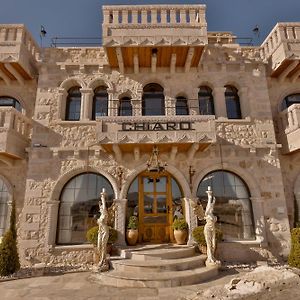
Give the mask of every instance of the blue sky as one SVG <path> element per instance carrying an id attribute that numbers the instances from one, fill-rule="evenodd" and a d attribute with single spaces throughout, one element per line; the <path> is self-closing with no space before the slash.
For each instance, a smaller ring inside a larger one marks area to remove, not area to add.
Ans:
<path id="1" fill-rule="evenodd" d="M 101 5 L 122 4 L 207 4 L 207 22 L 209 31 L 231 31 L 239 37 L 254 37 L 252 30 L 258 23 L 260 30 L 260 39 L 255 41 L 261 43 L 266 36 L 277 22 L 291 22 L 300 21 L 300 0 L 211 0 L 195 1 L 191 0 L 187 1 L 173 0 L 155 1 L 151 0 L 129 1 L 122 0 L 114 1 L 86 0 L 6 0 L 1 0 L 0 19 L 0 23 L 24 23 L 39 43 L 39 38 L 40 24 L 45 27 L 47 34 L 44 45 L 49 46 L 51 37 L 101 37 L 101 31 L 100 25 L 102 21 L 101 9 Z"/>

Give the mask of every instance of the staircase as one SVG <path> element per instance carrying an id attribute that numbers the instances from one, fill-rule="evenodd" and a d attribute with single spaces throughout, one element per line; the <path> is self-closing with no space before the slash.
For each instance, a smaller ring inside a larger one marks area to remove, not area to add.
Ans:
<path id="1" fill-rule="evenodd" d="M 205 267 L 206 255 L 195 254 L 195 248 L 188 246 L 166 245 L 147 245 L 141 247 L 122 249 L 120 255 L 121 258 L 111 258 L 111 261 L 113 269 L 108 272 L 99 274 L 99 278 L 102 284 L 119 287 L 157 287 L 155 288 L 171 287 L 197 284 L 215 277 L 218 273 L 218 267 Z"/>

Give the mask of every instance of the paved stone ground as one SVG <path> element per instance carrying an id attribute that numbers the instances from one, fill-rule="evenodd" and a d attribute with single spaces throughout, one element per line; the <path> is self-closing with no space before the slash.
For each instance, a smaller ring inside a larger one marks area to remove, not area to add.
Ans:
<path id="1" fill-rule="evenodd" d="M 51 299 L 60 300 L 66 300 L 70 299 L 74 300 L 85 299 L 90 300 L 94 299 L 101 300 L 132 300 L 152 300 L 157 299 L 161 300 L 180 299 L 192 299 L 196 297 L 198 291 L 217 285 L 227 283 L 233 278 L 237 276 L 238 272 L 234 270 L 229 270 L 220 272 L 220 276 L 214 280 L 209 282 L 191 286 L 183 287 L 155 289 L 156 288 L 119 288 L 103 286 L 98 282 L 94 280 L 90 273 L 86 272 L 76 273 L 61 275 L 40 277 L 8 281 L 0 283 L 0 299 L 3 300 L 30 300 L 47 300 Z M 258 297 L 248 297 L 247 300 L 257 299 L 262 300 L 267 300 L 300 299 L 300 292 L 299 285 L 291 288 L 278 290 L 272 290 Z"/>

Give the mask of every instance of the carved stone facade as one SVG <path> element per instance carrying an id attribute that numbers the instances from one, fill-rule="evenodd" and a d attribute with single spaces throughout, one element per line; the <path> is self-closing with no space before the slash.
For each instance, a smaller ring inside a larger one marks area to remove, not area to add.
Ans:
<path id="1" fill-rule="evenodd" d="M 283 50 L 282 59 L 276 62 L 283 67 L 277 71 L 269 63 L 273 52 L 266 47 L 269 36 L 262 46 L 252 47 L 239 46 L 231 33 L 211 33 L 206 31 L 205 6 L 172 6 L 108 6 L 104 8 L 104 46 L 98 47 L 44 48 L 42 54 L 42 60 L 38 47 L 27 53 L 27 60 L 14 58 L 14 52 L 26 29 L 12 25 L 0 25 L 7 34 L 0 36 L 0 90 L 0 96 L 8 96 L 19 101 L 24 109 L 19 113 L 12 107 L 16 122 L 6 115 L 5 108 L 0 106 L 0 178 L 4 177 L 10 197 L 17 202 L 19 247 L 22 264 L 31 265 L 41 262 L 51 265 L 87 263 L 92 260 L 93 252 L 91 245 L 62 245 L 57 242 L 57 236 L 63 188 L 77 175 L 89 173 L 101 174 L 111 185 L 117 206 L 115 226 L 119 233 L 117 245 L 125 245 L 126 211 L 128 207 L 128 189 L 137 177 L 146 170 L 153 146 L 158 145 L 160 152 L 160 160 L 166 163 L 165 169 L 178 183 L 182 192 L 182 201 L 185 207 L 184 215 L 190 226 L 189 243 L 193 243 L 191 231 L 197 224 L 197 219 L 193 211 L 193 203 L 198 200 L 198 187 L 207 174 L 220 170 L 236 174 L 246 185 L 249 191 L 255 237 L 251 240 L 224 241 L 222 259 L 260 260 L 267 257 L 261 254 L 270 252 L 277 258 L 287 257 L 290 245 L 290 227 L 300 220 L 295 218 L 296 202 L 300 207 L 300 160 L 298 144 L 293 144 L 299 137 L 299 111 L 293 106 L 293 113 L 281 112 L 286 117 L 284 125 L 291 125 L 288 131 L 282 131 L 282 114 L 278 120 L 281 102 L 287 95 L 300 93 L 298 56 L 293 56 L 293 62 L 288 61 Z M 146 115 L 144 104 L 144 87 L 150 83 L 159 84 L 163 89 L 165 115 Z M 239 118 L 229 119 L 226 103 L 226 89 L 229 85 L 237 90 L 241 113 Z M 81 102 L 78 120 L 68 120 L 69 90 L 74 87 L 79 87 Z M 214 103 L 214 114 L 203 114 L 199 105 L 199 89 L 202 85 L 211 89 Z M 104 86 L 107 93 L 107 114 L 93 116 L 93 103 L 97 89 Z M 122 24 L 109 20 L 124 10 L 123 16 L 128 16 L 128 9 L 134 18 L 137 10 L 136 24 Z M 5 47 L 9 43 L 15 45 L 10 48 L 10 57 L 26 70 L 19 74 L 10 68 Z M 177 97 L 187 98 L 188 115 L 176 114 Z M 120 115 L 121 101 L 124 97 L 129 97 L 132 108 L 131 115 Z M 148 23 L 144 11 L 156 15 L 161 13 L 162 23 L 166 14 L 166 24 Z M 293 23 L 293 36 L 285 35 L 285 39 L 291 38 L 299 47 L 299 23 Z M 170 37 L 168 33 L 173 27 L 180 30 L 185 34 Z M 289 32 L 289 25 L 281 25 L 280 29 Z M 199 37 L 194 36 L 198 29 L 201 33 Z M 284 140 L 290 133 L 295 134 Z M 34 66 L 27 70 L 26 65 Z M 11 34 L 17 38 L 11 40 Z M 162 52 L 166 60 L 161 59 Z M 7 149 L 15 149 L 13 153 Z"/>

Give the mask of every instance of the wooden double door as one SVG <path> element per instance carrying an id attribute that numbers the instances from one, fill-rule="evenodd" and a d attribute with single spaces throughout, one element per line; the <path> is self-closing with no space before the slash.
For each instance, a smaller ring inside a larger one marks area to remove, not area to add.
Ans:
<path id="1" fill-rule="evenodd" d="M 173 240 L 172 219 L 173 219 L 172 206 L 171 176 L 167 173 L 158 173 L 146 172 L 139 175 L 139 242 L 165 243 Z"/>

